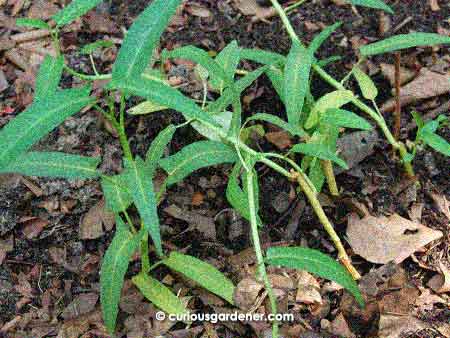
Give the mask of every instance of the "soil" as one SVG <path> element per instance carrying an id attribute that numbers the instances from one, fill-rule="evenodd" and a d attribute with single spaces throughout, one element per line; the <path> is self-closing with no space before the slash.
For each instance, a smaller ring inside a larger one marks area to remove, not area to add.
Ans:
<path id="1" fill-rule="evenodd" d="M 14 247 L 0 267 L 0 324 L 8 323 L 18 315 L 24 315 L 32 308 L 42 308 L 41 292 L 53 288 L 58 280 L 63 290 L 60 302 L 55 305 L 62 311 L 76 295 L 98 290 L 98 267 L 84 269 L 100 259 L 112 237 L 112 231 L 95 240 L 79 240 L 79 225 L 83 215 L 102 198 L 101 187 L 98 181 L 74 181 L 29 178 L 41 191 L 40 197 L 30 191 L 19 178 L 8 176 L 0 186 L 0 214 L 7 219 L 0 219 L 0 238 L 13 236 Z M 251 245 L 245 232 L 232 241 L 228 236 L 230 224 L 221 229 L 221 243 L 210 243 L 201 232 L 189 230 L 187 223 L 168 216 L 163 210 L 173 204 L 213 217 L 229 207 L 224 194 L 230 167 L 222 166 L 212 169 L 199 170 L 180 184 L 170 189 L 160 209 L 164 240 L 171 245 L 199 258 L 208 260 L 238 253 Z M 209 9 L 213 14 L 210 18 L 188 17 L 186 24 L 172 33 L 165 33 L 161 43 L 164 48 L 191 44 L 210 50 L 220 50 L 232 40 L 237 40 L 240 46 L 260 48 L 286 54 L 290 46 L 289 39 L 279 19 L 272 17 L 269 22 L 252 23 L 231 5 L 231 1 L 199 0 L 191 1 Z M 371 213 L 379 215 L 397 213 L 407 218 L 411 203 L 394 189 L 406 181 L 402 170 L 385 142 L 379 141 L 374 153 L 357 166 L 363 175 L 345 172 L 337 176 L 338 184 L 343 191 L 343 197 L 331 201 L 325 211 L 335 225 L 340 237 L 345 239 L 346 215 L 352 210 L 346 201 L 353 199 L 367 205 Z M 357 58 L 351 46 L 352 37 L 370 41 L 379 38 L 379 16 L 377 11 L 359 8 L 357 14 L 347 6 L 336 6 L 329 0 L 306 2 L 290 16 L 296 30 L 304 42 L 311 41 L 316 33 L 306 29 L 305 22 L 320 22 L 326 25 L 342 20 L 343 25 L 321 49 L 318 58 L 341 55 L 343 60 L 328 67 L 329 72 L 338 78 L 342 77 Z M 121 151 L 118 141 L 102 125 L 100 116 L 92 109 L 68 120 L 37 146 L 37 150 L 55 150 L 87 155 L 101 153 L 104 159 L 101 169 L 108 174 L 121 171 Z M 416 203 L 424 203 L 422 223 L 434 229 L 444 231 L 444 238 L 449 238 L 448 220 L 438 211 L 428 192 L 437 191 L 444 196 L 450 197 L 450 182 L 448 178 L 450 159 L 429 150 L 419 152 L 415 164 L 416 174 L 422 186 L 417 190 Z M 262 199 L 261 215 L 267 229 L 262 236 L 265 243 L 285 241 L 285 225 L 291 211 L 303 197 L 291 201 L 288 210 L 279 213 L 273 205 L 274 198 L 282 193 L 288 195 L 292 187 L 286 180 L 264 167 L 258 167 Z M 415 0 L 388 1 L 396 11 L 391 24 L 394 28 L 408 18 L 413 18 L 395 33 L 414 31 L 435 32 L 450 16 L 450 7 L 442 3 L 440 11 L 431 12 L 427 1 Z M 143 156 L 153 138 L 168 124 L 183 121 L 176 112 L 162 112 L 138 118 L 128 118 L 127 129 L 134 153 Z M 333 255 L 332 247 L 311 208 L 306 204 L 290 243 L 307 245 Z M 248 91 L 262 90 L 262 94 L 245 107 L 245 115 L 261 112 L 283 116 L 284 109 L 267 78 L 263 76 Z M 129 27 L 135 16 L 145 8 L 150 1 L 125 1 L 112 0 L 110 6 L 106 5 L 101 9 L 108 12 L 119 26 Z M 437 267 L 439 260 L 450 269 L 450 243 L 444 240 L 426 252 L 422 260 L 430 266 Z M 17 303 L 24 297 L 15 287 L 19 275 L 29 273 L 36 265 L 40 269 L 31 283 L 35 294 L 18 310 Z M 411 281 L 420 286 L 424 286 L 435 272 L 421 268 L 409 257 L 402 265 Z M 49 223 L 38 237 L 30 240 L 23 236 L 24 218 L 31 216 L 44 219 Z M 201 139 L 193 130 L 186 128 L 177 132 L 169 151 L 174 154 L 185 145 Z M 68 41 L 74 37 L 62 35 L 63 45 L 82 45 L 100 37 L 85 29 L 76 38 L 76 42 Z M 305 314 L 306 320 L 311 328 L 311 337 L 325 337 L 319 321 Z M 64 248 L 69 262 L 64 266 L 56 262 L 50 251 L 51 247 Z M 431 322 L 449 315 L 448 311 L 436 305 L 423 320 Z M 363 275 L 377 267 L 361 258 L 354 257 L 355 265 Z M 413 59 L 424 65 L 431 52 L 425 50 L 412 57 L 409 53 L 403 60 L 407 64 Z M 390 95 L 390 84 L 379 75 L 374 77 L 383 89 L 380 98 L 381 102 Z M 313 95 L 319 95 L 332 89 L 317 78 L 313 80 Z M 191 197 L 196 191 L 208 196 L 200 207 L 191 206 Z M 326 319 L 332 321 L 342 299 L 336 294 Z M 73 52 L 68 58 L 74 68 L 81 67 L 90 60 L 80 58 Z M 424 330 L 406 337 L 442 337 L 435 332 Z M 421 110 L 421 105 L 404 109 L 402 126 L 412 121 L 408 113 L 413 108 Z M 29 324 L 10 337 L 31 337 Z M 74 207 L 67 213 L 60 212 L 62 202 L 75 201 Z M 260 139 L 259 146 L 266 150 L 277 149 L 266 141 Z M 9 100 L 15 95 L 13 89 L 1 94 L 0 99 Z M 393 61 L 384 56 L 373 58 L 374 63 Z M 440 131 L 443 138 L 450 139 L 450 128 Z M 255 337 L 249 325 L 242 337 Z M 224 272 L 233 274 L 233 268 L 222 263 Z M 73 80 L 67 75 L 62 83 L 69 87 Z M 102 64 L 100 70 L 107 72 L 111 64 Z M 441 49 L 438 55 L 444 55 L 449 50 Z M 165 274 L 165 270 L 157 270 L 162 278 Z M 449 97 L 440 99 L 437 106 Z M 138 268 L 137 262 L 130 272 Z M 130 106 L 137 102 L 129 101 Z"/>

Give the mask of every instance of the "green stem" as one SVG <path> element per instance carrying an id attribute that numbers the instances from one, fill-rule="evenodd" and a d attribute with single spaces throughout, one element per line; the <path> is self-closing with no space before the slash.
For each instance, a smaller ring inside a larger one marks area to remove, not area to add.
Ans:
<path id="1" fill-rule="evenodd" d="M 255 201 L 254 188 L 253 169 L 246 171 L 247 179 L 248 198 L 250 217 L 251 233 L 258 266 L 258 270 L 260 275 L 263 280 L 269 299 L 271 307 L 272 314 L 277 315 L 277 305 L 275 296 L 270 282 L 266 270 L 259 237 Z M 278 322 L 274 321 L 272 328 L 272 338 L 278 338 Z"/>
<path id="2" fill-rule="evenodd" d="M 143 238 L 141 242 L 141 270 L 144 274 L 149 272 L 151 267 L 150 264 L 149 257 L 148 238 L 149 238 L 148 233 L 146 233 Z"/>
<path id="3" fill-rule="evenodd" d="M 107 74 L 91 75 L 83 74 L 76 71 L 66 65 L 64 65 L 64 69 L 70 74 L 83 80 L 89 81 L 102 80 L 112 79 L 112 74 Z"/>
<path id="4" fill-rule="evenodd" d="M 133 161 L 133 158 L 130 146 L 126 135 L 125 126 L 125 97 L 122 93 L 121 96 L 120 101 L 119 122 L 119 127 L 117 131 L 118 133 L 120 142 L 125 156 L 129 161 Z"/>
<path id="5" fill-rule="evenodd" d="M 335 175 L 334 175 L 332 162 L 329 160 L 322 160 L 321 163 L 322 168 L 325 175 L 330 192 L 332 196 L 339 196 L 339 190 L 336 182 Z"/>

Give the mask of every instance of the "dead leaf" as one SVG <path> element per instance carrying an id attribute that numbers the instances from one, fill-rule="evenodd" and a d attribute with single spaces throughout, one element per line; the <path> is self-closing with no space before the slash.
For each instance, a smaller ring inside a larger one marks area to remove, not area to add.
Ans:
<path id="1" fill-rule="evenodd" d="M 192 15 L 195 16 L 203 18 L 209 18 L 212 16 L 212 12 L 208 9 L 203 6 L 193 3 L 191 3 L 185 6 L 186 13 L 187 12 Z"/>
<path id="2" fill-rule="evenodd" d="M 172 217 L 185 221 L 189 224 L 189 229 L 184 231 L 193 230 L 197 230 L 202 233 L 205 237 L 209 239 L 216 240 L 216 229 L 213 217 L 204 216 L 196 212 L 184 210 L 175 205 L 171 205 L 163 210 Z"/>
<path id="3" fill-rule="evenodd" d="M 14 244 L 13 235 L 10 235 L 8 238 L 4 239 L 0 239 L 0 267 L 6 257 L 6 254 L 14 250 Z"/>
<path id="4" fill-rule="evenodd" d="M 204 199 L 204 195 L 200 192 L 195 192 L 192 197 L 191 204 L 191 205 L 195 206 L 199 206 L 203 203 Z"/>
<path id="5" fill-rule="evenodd" d="M 450 222 L 450 204 L 446 197 L 437 193 L 430 191 L 428 191 L 428 193 L 435 203 L 439 211 L 443 213 L 447 218 Z"/>
<path id="6" fill-rule="evenodd" d="M 312 275 L 305 271 L 300 271 L 298 274 L 298 280 L 296 298 L 296 302 L 300 303 L 309 304 L 322 304 L 322 298 L 320 292 L 320 285 L 317 281 Z"/>
<path id="7" fill-rule="evenodd" d="M 104 199 L 102 199 L 89 210 L 84 216 L 81 221 L 79 233 L 81 239 L 95 239 L 100 237 L 104 234 L 103 229 L 103 225 L 107 231 L 111 230 L 115 222 L 114 218 L 114 214 L 106 209 Z"/>
<path id="8" fill-rule="evenodd" d="M 97 13 L 96 11 L 91 11 L 83 17 L 83 21 L 88 24 L 91 31 L 98 33 L 105 33 L 114 34 L 120 32 L 116 24 L 108 15 L 104 14 Z"/>
<path id="9" fill-rule="evenodd" d="M 9 84 L 3 71 L 0 68 L 0 93 L 7 89 L 9 86 Z"/>
<path id="10" fill-rule="evenodd" d="M 245 278 L 239 282 L 235 289 L 233 298 L 236 306 L 243 310 L 249 310 L 255 304 L 257 299 L 261 291 L 265 288 L 263 284 L 258 282 L 252 278 Z"/>
<path id="11" fill-rule="evenodd" d="M 438 274 L 434 276 L 428 281 L 427 286 L 428 286 L 435 292 L 440 294 L 441 293 L 445 293 L 450 292 L 450 270 L 445 266 L 443 262 L 439 262 L 439 266 L 442 274 Z"/>
<path id="12" fill-rule="evenodd" d="M 67 320 L 74 319 L 80 316 L 88 313 L 94 310 L 94 309 L 99 297 L 97 293 L 87 293 L 78 295 L 62 312 L 62 317 Z"/>
<path id="13" fill-rule="evenodd" d="M 341 336 L 341 337 L 352 338 L 356 337 L 354 333 L 351 331 L 345 318 L 341 312 L 331 323 L 328 329 L 327 329 L 331 334 Z"/>
<path id="14" fill-rule="evenodd" d="M 263 7 L 258 4 L 256 0 L 234 0 L 236 7 L 240 10 L 243 15 L 249 16 L 253 16 L 252 21 L 265 20 L 276 15 L 276 10 L 272 7 Z"/>
<path id="15" fill-rule="evenodd" d="M 417 331 L 421 330 L 427 327 L 426 323 L 412 316 L 381 315 L 379 322 L 379 329 L 378 336 L 381 337 L 397 338 L 404 337 L 406 333 L 413 333 Z"/>
<path id="16" fill-rule="evenodd" d="M 391 313 L 407 315 L 409 312 L 411 307 L 415 304 L 416 300 L 420 293 L 418 289 L 413 286 L 407 285 L 399 290 L 391 292 L 385 295 L 379 302 L 380 309 L 381 313 Z"/>
<path id="17" fill-rule="evenodd" d="M 383 76 L 387 79 L 388 79 L 392 87 L 396 86 L 395 85 L 395 66 L 390 64 L 382 63 L 380 65 Z M 407 68 L 401 66 L 400 71 L 400 84 L 403 85 L 408 82 L 412 80 L 417 74 L 416 72 Z"/>
<path id="18" fill-rule="evenodd" d="M 278 131 L 280 132 L 269 132 L 265 134 L 265 138 L 271 143 L 275 145 L 278 149 L 283 150 L 291 147 L 292 145 L 292 141 L 290 136 L 288 132 L 282 131 Z"/>
<path id="19" fill-rule="evenodd" d="M 432 11 L 438 11 L 440 10 L 440 6 L 439 5 L 438 0 L 429 0 L 429 5 Z"/>
<path id="20" fill-rule="evenodd" d="M 398 264 L 415 252 L 434 240 L 438 239 L 443 236 L 441 231 L 434 230 L 418 223 L 415 223 L 395 214 L 389 217 L 382 216 L 378 217 L 371 216 L 367 216 L 361 219 L 357 215 L 353 213 L 348 218 L 347 234 L 349 243 L 356 254 L 361 256 L 370 262 L 374 263 L 383 264 L 393 261 Z"/>
<path id="21" fill-rule="evenodd" d="M 339 152 L 340 156 L 345 160 L 349 168 L 353 168 L 367 157 L 373 154 L 375 145 L 379 142 L 379 137 L 377 131 L 361 131 L 357 132 L 353 132 L 342 137 L 337 141 L 337 145 Z M 345 170 L 337 166 L 335 169 L 337 175 Z"/>
<path id="22" fill-rule="evenodd" d="M 49 221 L 38 218 L 34 218 L 29 219 L 24 222 L 25 226 L 22 232 L 24 232 L 23 233 L 27 239 L 32 239 L 37 237 L 44 229 L 49 223 Z"/>
<path id="23" fill-rule="evenodd" d="M 419 312 L 424 313 L 433 309 L 435 303 L 436 304 L 446 304 L 445 300 L 439 296 L 431 292 L 430 289 L 425 289 L 425 287 L 422 291 L 421 295 L 416 299 L 415 306 L 419 308 Z"/>
<path id="24" fill-rule="evenodd" d="M 442 74 L 431 71 L 423 67 L 417 78 L 401 88 L 400 97 L 401 105 L 405 106 L 416 101 L 431 98 L 449 93 L 450 89 L 449 83 L 450 79 L 450 74 Z M 395 107 L 396 99 L 390 99 L 381 108 L 382 112 L 387 112 L 392 111 Z"/>

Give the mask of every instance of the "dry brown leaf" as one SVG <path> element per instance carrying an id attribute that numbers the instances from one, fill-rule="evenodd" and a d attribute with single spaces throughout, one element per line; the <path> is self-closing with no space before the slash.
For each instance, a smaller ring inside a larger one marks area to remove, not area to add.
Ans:
<path id="1" fill-rule="evenodd" d="M 212 12 L 208 9 L 203 6 L 202 6 L 198 4 L 192 3 L 185 6 L 186 13 L 187 12 L 192 15 L 195 16 L 203 18 L 209 18 L 212 16 Z"/>
<path id="2" fill-rule="evenodd" d="M 5 239 L 1 239 L 0 237 L 0 267 L 6 257 L 6 254 L 14 250 L 14 244 L 13 235 L 11 235 Z"/>
<path id="3" fill-rule="evenodd" d="M 380 65 L 382 74 L 390 83 L 393 88 L 395 85 L 395 66 L 390 64 L 382 63 Z M 402 85 L 410 81 L 415 77 L 417 73 L 414 71 L 407 68 L 401 67 L 400 70 L 400 81 L 401 85 Z"/>
<path id="4" fill-rule="evenodd" d="M 32 239 L 37 237 L 44 229 L 49 223 L 49 221 L 38 218 L 32 218 L 30 219 L 25 221 L 25 226 L 22 232 L 24 232 L 23 233 L 27 239 Z"/>
<path id="5" fill-rule="evenodd" d="M 450 204 L 446 197 L 443 195 L 441 195 L 431 191 L 428 192 L 428 193 L 435 203 L 439 211 L 443 213 L 447 218 L 450 222 Z"/>
<path id="6" fill-rule="evenodd" d="M 351 331 L 345 318 L 341 312 L 330 324 L 329 328 L 327 329 L 331 334 L 341 336 L 341 337 L 352 338 L 356 337 L 354 333 Z"/>
<path id="7" fill-rule="evenodd" d="M 203 234 L 207 238 L 212 240 L 216 240 L 216 230 L 215 226 L 214 219 L 210 217 L 204 216 L 196 212 L 184 210 L 175 205 L 171 205 L 163 210 L 172 217 L 185 221 L 189 224 L 189 229 L 184 231 L 193 230 L 197 230 Z"/>
<path id="8" fill-rule="evenodd" d="M 381 315 L 379 322 L 379 329 L 378 336 L 381 337 L 397 338 L 404 337 L 406 333 L 413 333 L 422 329 L 428 327 L 426 323 L 412 316 Z"/>
<path id="9" fill-rule="evenodd" d="M 106 230 L 111 230 L 115 222 L 114 218 L 114 214 L 106 209 L 104 199 L 102 199 L 89 210 L 84 216 L 81 221 L 79 233 L 81 239 L 95 239 L 101 237 L 103 234 L 103 225 Z"/>
<path id="10" fill-rule="evenodd" d="M 431 98 L 449 93 L 450 89 L 449 83 L 450 79 L 450 74 L 442 74 L 423 68 L 417 77 L 409 83 L 401 88 L 400 99 L 402 106 L 421 100 Z M 392 111 L 395 107 L 395 99 L 390 99 L 382 106 L 381 110 L 384 112 Z"/>
<path id="11" fill-rule="evenodd" d="M 234 0 L 236 7 L 241 11 L 243 15 L 249 16 L 253 16 L 253 21 L 264 20 L 276 15 L 276 12 L 273 7 L 263 7 L 259 5 L 256 0 Z"/>
<path id="12" fill-rule="evenodd" d="M 322 298 L 320 292 L 320 285 L 317 281 L 312 275 L 305 271 L 300 271 L 298 274 L 298 282 L 297 287 L 296 302 L 307 304 L 322 304 Z"/>
<path id="13" fill-rule="evenodd" d="M 239 282 L 235 289 L 233 297 L 236 306 L 243 310 L 247 310 L 251 308 L 255 304 L 258 297 L 261 291 L 263 290 L 264 286 L 263 284 L 258 282 L 252 278 L 245 278 Z"/>
<path id="14" fill-rule="evenodd" d="M 280 131 L 278 132 L 270 132 L 265 134 L 265 138 L 271 143 L 275 145 L 278 149 L 283 150 L 291 147 L 292 145 L 291 137 L 290 137 L 289 133 L 288 133 L 284 131 Z"/>
<path id="15" fill-rule="evenodd" d="M 442 274 L 438 274 L 434 276 L 428 281 L 427 286 L 429 286 L 434 292 L 439 293 L 445 293 L 450 292 L 450 270 L 441 262 L 439 262 L 440 268 Z"/>
<path id="16" fill-rule="evenodd" d="M 97 293 L 84 293 L 86 294 L 81 294 L 76 297 L 64 310 L 61 314 L 63 318 L 67 320 L 69 319 L 73 319 L 90 312 L 94 309 L 99 297 Z"/>
<path id="17" fill-rule="evenodd" d="M 440 6 L 439 5 L 438 0 L 429 0 L 429 5 L 432 11 L 438 11 L 440 10 Z"/>
<path id="18" fill-rule="evenodd" d="M 349 217 L 348 221 L 347 234 L 348 240 L 354 252 L 372 263 L 384 264 L 393 261 L 398 264 L 415 252 L 434 240 L 438 239 L 443 236 L 441 231 L 434 230 L 418 223 L 415 223 L 395 214 L 389 217 L 382 216 L 378 217 L 371 216 L 367 216 L 361 219 L 357 215 L 353 213 Z"/>

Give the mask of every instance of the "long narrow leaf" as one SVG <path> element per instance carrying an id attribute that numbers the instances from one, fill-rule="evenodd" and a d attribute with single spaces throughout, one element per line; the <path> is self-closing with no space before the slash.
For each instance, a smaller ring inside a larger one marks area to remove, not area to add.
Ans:
<path id="1" fill-rule="evenodd" d="M 216 56 L 215 61 L 223 70 L 230 84 L 233 81 L 235 74 L 237 68 L 240 60 L 240 49 L 238 46 L 237 41 L 234 40 L 230 43 Z M 214 74 L 210 74 L 210 83 L 211 87 L 221 92 L 225 87 L 225 83 L 223 79 L 217 78 Z"/>
<path id="2" fill-rule="evenodd" d="M 404 49 L 413 47 L 424 46 L 432 46 L 440 44 L 450 44 L 450 37 L 442 35 L 431 33 L 427 33 L 415 32 L 417 33 L 402 34 L 396 35 L 386 39 L 370 44 L 360 47 L 360 51 L 363 56 L 375 55 L 390 52 Z"/>
<path id="3" fill-rule="evenodd" d="M 133 200 L 126 181 L 127 177 L 127 173 L 126 172 L 119 175 L 111 176 L 106 176 L 102 177 L 101 183 L 104 196 L 106 200 L 106 204 L 109 209 L 110 210 L 116 213 L 123 212 L 132 204 Z"/>
<path id="4" fill-rule="evenodd" d="M 119 303 L 125 275 L 128 268 L 129 262 L 132 256 L 138 247 L 142 236 L 139 234 L 134 235 L 127 230 L 120 217 L 116 217 L 117 230 L 112 242 L 106 252 L 103 258 L 100 275 L 100 296 L 103 318 L 108 331 L 112 334 L 114 333 L 116 320 L 119 309 Z"/>
<path id="5" fill-rule="evenodd" d="M 343 168 L 348 170 L 348 166 L 343 159 L 340 158 L 327 147 L 326 145 L 313 143 L 301 143 L 303 144 L 298 144 L 291 148 L 292 152 L 301 153 L 309 156 L 316 157 L 323 160 L 329 160 L 334 162 Z"/>
<path id="6" fill-rule="evenodd" d="M 394 14 L 394 12 L 391 7 L 387 5 L 384 1 L 380 0 L 348 0 L 354 5 L 361 6 L 370 8 L 379 9 L 383 10 L 390 14 Z"/>
<path id="7" fill-rule="evenodd" d="M 206 289 L 223 298 L 231 304 L 234 304 L 233 300 L 234 286 L 232 282 L 221 273 L 221 272 L 211 265 L 191 256 L 181 254 L 177 252 L 171 252 L 170 256 L 162 262 L 171 269 L 183 274 L 190 279 L 193 280 Z"/>
<path id="8" fill-rule="evenodd" d="M 284 75 L 284 97 L 288 119 L 288 123 L 293 126 L 297 126 L 299 124 L 307 91 L 309 87 L 309 82 L 310 72 L 313 61 L 312 53 L 295 40 L 292 45 L 291 50 L 287 58 Z"/>
<path id="9" fill-rule="evenodd" d="M 4 127 L 0 132 L 0 143 L 2 146 L 0 150 L 0 168 L 4 167 L 9 164 L 15 161 L 15 159 L 27 150 L 34 144 L 60 124 L 68 117 L 74 114 L 94 100 L 89 95 L 91 87 L 85 87 L 80 89 L 71 89 L 58 92 L 53 95 L 46 100 L 33 103 L 27 110 L 21 113 Z"/>
<path id="10" fill-rule="evenodd" d="M 328 256 L 319 251 L 307 248 L 297 247 L 272 247 L 267 250 L 267 261 L 270 265 L 287 267 L 301 270 L 305 270 L 327 279 L 333 280 L 352 293 L 355 298 L 361 306 L 364 306 L 364 300 L 360 291 L 356 283 L 344 267 Z"/>
<path id="11" fill-rule="evenodd" d="M 138 17 L 128 31 L 113 67 L 113 80 L 127 79 L 134 78 L 139 79 L 144 70 L 147 66 L 157 45 L 162 34 L 182 0 L 154 0 Z"/>
<path id="12" fill-rule="evenodd" d="M 57 24 L 59 26 L 65 25 L 70 23 L 79 17 L 80 17 L 99 4 L 103 0 L 72 0 L 72 2 L 63 9 L 52 16 L 53 19 Z"/>
<path id="13" fill-rule="evenodd" d="M 210 115 L 201 110 L 197 104 L 177 90 L 170 87 L 160 82 L 137 77 L 136 79 L 129 79 L 126 81 L 122 81 L 112 84 L 117 88 L 121 89 L 128 93 L 142 97 L 159 105 L 162 105 L 180 112 L 184 115 L 187 120 L 201 120 L 209 123 L 215 126 L 217 125 Z"/>
<path id="14" fill-rule="evenodd" d="M 163 255 L 161 240 L 159 220 L 157 210 L 157 204 L 153 186 L 152 176 L 150 173 L 143 160 L 138 157 L 135 161 L 124 160 L 127 171 L 127 179 L 126 181 L 131 195 L 144 225 L 144 227 L 149 233 L 154 243 L 156 251 L 159 256 Z"/>
<path id="15" fill-rule="evenodd" d="M 282 129 L 288 131 L 291 135 L 296 136 L 304 136 L 306 135 L 305 131 L 300 128 L 300 126 L 294 126 L 289 124 L 280 118 L 276 116 L 271 114 L 261 113 L 257 113 L 246 120 L 248 121 L 259 120 L 263 121 L 268 122 L 277 126 Z"/>
<path id="16" fill-rule="evenodd" d="M 378 95 L 378 90 L 376 86 L 370 77 L 357 66 L 355 66 L 352 73 L 355 78 L 357 81 L 363 95 L 363 97 L 369 100 L 375 100 L 375 99 Z"/>
<path id="17" fill-rule="evenodd" d="M 238 157 L 234 149 L 220 142 L 210 141 L 199 141 L 185 147 L 175 155 L 160 160 L 160 165 L 168 174 L 168 179 L 167 183 L 170 185 L 177 183 L 193 172 L 201 168 L 224 163 L 233 163 L 237 161 Z"/>
<path id="18" fill-rule="evenodd" d="M 155 171 L 158 165 L 159 161 L 163 155 L 165 149 L 172 139 L 176 129 L 175 125 L 170 125 L 159 133 L 157 137 L 153 140 L 148 151 L 146 155 L 145 163 L 146 167 L 146 171 L 150 177 L 153 177 Z"/>
<path id="19" fill-rule="evenodd" d="M 321 116 L 320 123 L 328 124 L 340 127 L 350 128 L 364 130 L 372 130 L 373 128 L 371 124 L 368 121 L 354 113 L 346 110 L 340 109 L 329 109 Z"/>
<path id="20" fill-rule="evenodd" d="M 55 152 L 29 152 L 21 156 L 15 161 L 0 170 L 0 173 L 18 173 L 30 176 L 34 176 L 57 177 L 71 179 L 82 179 L 95 178 L 100 176 L 100 172 L 96 170 L 96 169 L 100 162 L 100 158 L 88 157 Z"/>
<path id="21" fill-rule="evenodd" d="M 44 60 L 40 67 L 36 80 L 35 89 L 35 96 L 34 100 L 36 101 L 41 99 L 45 99 L 52 95 L 57 89 L 62 75 L 64 62 L 64 57 L 61 55 L 55 58 L 54 58 L 49 55 L 47 55 Z"/>
<path id="22" fill-rule="evenodd" d="M 286 57 L 280 54 L 263 50 L 242 48 L 240 52 L 241 58 L 267 65 L 277 65 L 284 66 L 286 61 Z"/>
<path id="23" fill-rule="evenodd" d="M 336 23 L 332 25 L 327 27 L 324 29 L 316 36 L 308 47 L 308 48 L 313 55 L 322 45 L 331 35 L 331 34 L 339 28 L 342 24 L 341 22 L 336 22 Z"/>
<path id="24" fill-rule="evenodd" d="M 133 277 L 132 281 L 145 297 L 150 301 L 156 306 L 168 314 L 176 315 L 180 315 L 187 314 L 188 312 L 182 301 L 168 288 L 157 280 L 148 275 L 141 273 Z"/>

